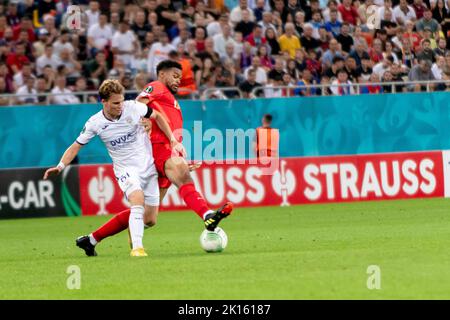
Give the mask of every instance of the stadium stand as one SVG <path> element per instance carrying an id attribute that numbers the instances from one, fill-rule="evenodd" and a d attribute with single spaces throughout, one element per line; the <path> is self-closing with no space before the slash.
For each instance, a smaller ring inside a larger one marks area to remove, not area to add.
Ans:
<path id="1" fill-rule="evenodd" d="M 408 91 L 450 90 L 450 68 L 450 1 L 438 0 L 354 0 L 224 0 L 149 0 L 139 1 L 117 0 L 110 1 L 24 0 L 10 0 L 0 4 L 0 105 L 92 102 L 96 100 L 94 92 L 105 78 L 119 78 L 129 91 L 139 91 L 145 83 L 155 78 L 156 64 L 165 59 L 176 59 L 183 64 L 183 81 L 179 97 L 228 99 L 239 97 L 265 96 L 269 97 L 326 95 L 371 94 Z M 46 98 L 52 93 L 58 96 Z M 414 84 L 409 81 L 423 81 Z"/>

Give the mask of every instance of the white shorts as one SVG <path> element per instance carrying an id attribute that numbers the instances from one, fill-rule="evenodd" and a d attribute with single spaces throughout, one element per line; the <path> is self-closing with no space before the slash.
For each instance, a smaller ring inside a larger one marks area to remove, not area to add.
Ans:
<path id="1" fill-rule="evenodd" d="M 138 174 L 143 169 L 132 168 L 128 168 L 116 173 L 116 178 L 118 182 L 119 186 L 124 193 L 127 199 L 131 193 L 137 190 L 142 190 L 144 194 L 144 201 L 146 205 L 153 206 L 159 206 L 160 200 L 159 188 L 158 181 L 158 175 L 156 170 L 153 165 L 153 168 L 150 173 L 148 172 L 144 174 Z"/>

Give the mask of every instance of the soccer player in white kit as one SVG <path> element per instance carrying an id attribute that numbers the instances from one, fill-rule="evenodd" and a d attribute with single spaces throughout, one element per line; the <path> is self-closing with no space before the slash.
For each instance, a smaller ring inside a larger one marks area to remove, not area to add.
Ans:
<path id="1" fill-rule="evenodd" d="M 76 140 L 65 152 L 57 166 L 49 169 L 45 172 L 44 179 L 59 174 L 75 157 L 81 148 L 93 138 L 98 135 L 104 143 L 113 162 L 113 168 L 118 183 L 131 205 L 131 211 L 129 219 L 129 228 L 132 244 L 131 256 L 147 256 L 142 241 L 144 230 L 144 216 L 157 215 L 160 201 L 159 196 L 158 175 L 154 163 L 151 143 L 147 133 L 141 125 L 141 118 L 149 118 L 154 120 L 171 142 L 175 148 L 185 153 L 183 146 L 175 139 L 167 122 L 161 114 L 144 104 L 137 101 L 124 101 L 124 87 L 116 80 L 105 80 L 99 88 L 99 95 L 104 108 L 91 117 L 86 123 L 82 131 Z M 97 255 L 94 250 L 91 255 Z"/>

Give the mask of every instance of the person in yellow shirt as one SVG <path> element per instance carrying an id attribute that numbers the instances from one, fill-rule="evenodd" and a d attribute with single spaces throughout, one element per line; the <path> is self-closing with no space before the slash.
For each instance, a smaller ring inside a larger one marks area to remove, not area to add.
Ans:
<path id="1" fill-rule="evenodd" d="M 295 27 L 293 23 L 286 23 L 285 28 L 285 32 L 283 35 L 279 37 L 278 41 L 280 46 L 280 50 L 283 52 L 288 52 L 291 59 L 295 58 L 295 53 L 297 49 L 301 49 L 301 44 L 299 39 L 295 34 Z"/>

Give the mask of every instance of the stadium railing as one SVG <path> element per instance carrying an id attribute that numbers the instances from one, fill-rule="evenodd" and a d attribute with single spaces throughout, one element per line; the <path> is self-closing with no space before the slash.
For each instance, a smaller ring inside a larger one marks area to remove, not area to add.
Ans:
<path id="1" fill-rule="evenodd" d="M 354 91 L 351 95 L 356 95 L 365 94 L 361 89 L 370 86 L 370 87 L 379 86 L 384 89 L 382 93 L 392 93 L 413 92 L 416 86 L 420 86 L 420 92 L 445 91 L 450 91 L 450 80 L 428 80 L 426 81 L 402 81 L 380 82 L 369 82 L 345 84 L 319 84 L 297 85 L 269 86 L 257 87 L 252 90 L 249 97 L 265 97 L 261 93 L 279 90 L 285 90 L 285 95 L 282 97 L 299 96 L 300 94 L 294 92 L 297 90 L 316 90 L 313 94 L 310 93 L 311 96 L 316 96 L 333 95 L 324 89 L 329 89 L 339 87 L 353 87 Z"/>
<path id="2" fill-rule="evenodd" d="M 392 93 L 411 92 L 415 90 L 416 86 L 420 86 L 419 90 L 423 92 L 440 91 L 450 91 L 450 80 L 433 80 L 431 81 L 405 81 L 379 82 L 353 83 L 350 85 L 354 90 L 353 95 L 365 94 L 361 89 L 368 86 L 379 86 L 383 88 L 383 93 Z M 61 93 L 57 94 L 53 93 L 23 94 L 0 94 L 0 100 L 4 100 L 3 106 L 25 105 L 29 104 L 38 105 L 49 105 L 54 104 L 53 98 L 57 96 L 64 96 L 69 95 L 78 97 L 80 103 L 93 103 L 98 101 L 98 91 L 81 91 L 83 92 Z M 265 97 L 264 92 L 268 92 L 278 90 L 285 90 L 283 97 L 299 96 L 301 91 L 310 90 L 310 96 L 332 95 L 326 89 L 330 89 L 334 87 L 349 87 L 349 84 L 309 84 L 311 85 L 268 86 L 256 87 L 250 93 L 250 98 L 257 97 Z M 191 91 L 187 94 L 176 96 L 180 99 L 203 100 L 218 98 L 227 99 L 234 98 L 241 99 L 245 96 L 239 87 L 214 87 L 199 91 Z M 126 90 L 124 95 L 136 95 L 141 91 L 133 90 Z M 233 92 L 237 94 L 230 97 L 225 94 L 227 92 Z M 88 100 L 93 96 L 93 101 Z M 26 101 L 31 98 L 34 101 Z M 276 97 L 276 95 L 272 95 L 269 97 Z M 311 95 L 311 90 L 315 91 Z M 36 102 L 36 98 L 41 101 Z"/>

